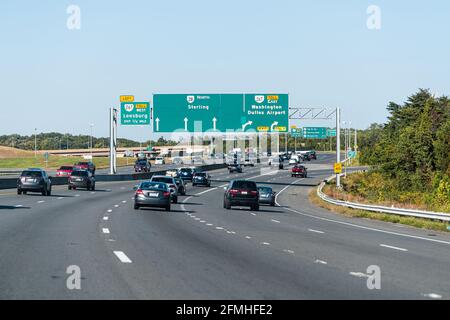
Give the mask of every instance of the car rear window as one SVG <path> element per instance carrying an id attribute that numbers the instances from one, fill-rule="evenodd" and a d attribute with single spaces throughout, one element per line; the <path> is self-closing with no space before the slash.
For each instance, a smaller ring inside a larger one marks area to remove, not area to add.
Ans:
<path id="1" fill-rule="evenodd" d="M 257 190 L 257 187 L 255 182 L 251 181 L 234 181 L 232 187 L 232 188 L 250 190 Z"/>
<path id="2" fill-rule="evenodd" d="M 24 171 L 21 176 L 27 177 L 31 177 L 35 178 L 38 177 L 42 177 L 42 172 L 38 171 Z"/>
<path id="3" fill-rule="evenodd" d="M 167 186 L 165 183 L 149 182 L 145 182 L 147 183 L 142 183 L 140 187 L 141 190 L 167 190 Z"/>
<path id="4" fill-rule="evenodd" d="M 88 172 L 86 171 L 73 171 L 71 175 L 74 176 L 86 177 L 88 176 Z"/>
<path id="5" fill-rule="evenodd" d="M 156 178 L 152 178 L 152 182 L 157 182 L 170 183 L 168 184 L 173 183 L 173 178 L 159 177 L 154 177 Z"/>
<path id="6" fill-rule="evenodd" d="M 73 170 L 73 167 L 71 166 L 62 166 L 61 165 L 60 170 Z"/>
<path id="7" fill-rule="evenodd" d="M 272 188 L 268 187 L 259 187 L 258 190 L 263 193 L 270 193 L 272 192 Z"/>
<path id="8" fill-rule="evenodd" d="M 192 171 L 193 170 L 188 168 L 187 168 L 180 169 L 180 172 L 186 172 L 191 173 Z"/>

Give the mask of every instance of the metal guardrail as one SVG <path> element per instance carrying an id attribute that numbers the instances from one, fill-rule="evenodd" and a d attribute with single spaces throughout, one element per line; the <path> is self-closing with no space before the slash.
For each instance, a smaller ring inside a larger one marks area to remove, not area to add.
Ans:
<path id="1" fill-rule="evenodd" d="M 392 207 L 388 207 L 376 205 L 370 205 L 340 200 L 337 200 L 326 195 L 322 191 L 326 183 L 332 180 L 334 178 L 330 178 L 320 184 L 317 190 L 317 195 L 323 200 L 329 203 L 340 206 L 369 211 L 376 212 L 415 217 L 444 221 L 450 222 L 450 214 L 438 212 L 434 212 L 418 210 L 406 209 Z"/>

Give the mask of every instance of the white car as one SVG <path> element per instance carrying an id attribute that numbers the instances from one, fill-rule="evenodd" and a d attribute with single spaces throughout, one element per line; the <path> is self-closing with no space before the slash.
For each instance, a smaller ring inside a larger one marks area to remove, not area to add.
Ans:
<path id="1" fill-rule="evenodd" d="M 289 165 L 294 165 L 299 163 L 298 158 L 291 158 L 289 161 Z"/>
<path id="2" fill-rule="evenodd" d="M 165 161 L 163 157 L 157 157 L 155 160 L 155 164 L 157 165 L 161 165 L 165 164 Z"/>

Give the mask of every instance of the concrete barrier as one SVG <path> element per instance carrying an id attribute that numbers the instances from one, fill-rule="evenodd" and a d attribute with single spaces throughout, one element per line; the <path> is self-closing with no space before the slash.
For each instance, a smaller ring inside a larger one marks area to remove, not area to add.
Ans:
<path id="1" fill-rule="evenodd" d="M 165 175 L 166 170 L 161 170 L 163 171 L 158 171 L 146 173 L 119 174 L 113 175 L 96 175 L 96 182 L 115 182 L 128 181 L 145 180 L 149 179 L 154 175 Z M 17 187 L 17 178 L 4 178 L 0 180 L 0 189 L 13 189 Z M 202 171 L 209 171 L 221 169 L 226 168 L 226 164 L 215 164 L 211 165 L 206 165 L 195 167 Z M 69 180 L 65 177 L 52 177 L 52 185 L 56 186 L 59 185 L 67 185 Z"/>

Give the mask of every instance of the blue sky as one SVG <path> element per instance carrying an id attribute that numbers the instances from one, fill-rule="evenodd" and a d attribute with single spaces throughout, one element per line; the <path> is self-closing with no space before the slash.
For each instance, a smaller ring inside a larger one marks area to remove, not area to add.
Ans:
<path id="1" fill-rule="evenodd" d="M 291 106 L 339 106 L 343 108 L 343 120 L 350 120 L 357 128 L 364 128 L 373 122 L 384 122 L 387 115 L 385 107 L 389 101 L 402 102 L 419 88 L 429 88 L 437 94 L 449 94 L 450 74 L 450 43 L 448 36 L 450 29 L 450 1 L 387 1 L 383 0 L 313 1 L 251 1 L 237 0 L 219 1 L 194 0 L 188 1 L 128 1 L 46 0 L 36 1 L 0 1 L 0 30 L 1 56 L 0 65 L 1 121 L 0 134 L 32 134 L 36 125 L 43 132 L 89 133 L 89 123 L 95 123 L 94 135 L 108 136 L 108 107 L 117 105 L 120 94 L 134 94 L 138 100 L 149 101 L 153 93 L 289 92 Z M 66 28 L 67 8 L 72 3 L 81 8 L 81 30 L 71 30 Z M 381 30 L 369 30 L 366 25 L 368 5 L 379 5 L 382 17 Z M 148 128 L 119 128 L 119 136 L 146 141 L 151 136 Z M 331 126 L 332 122 L 294 123 L 304 125 Z"/>

